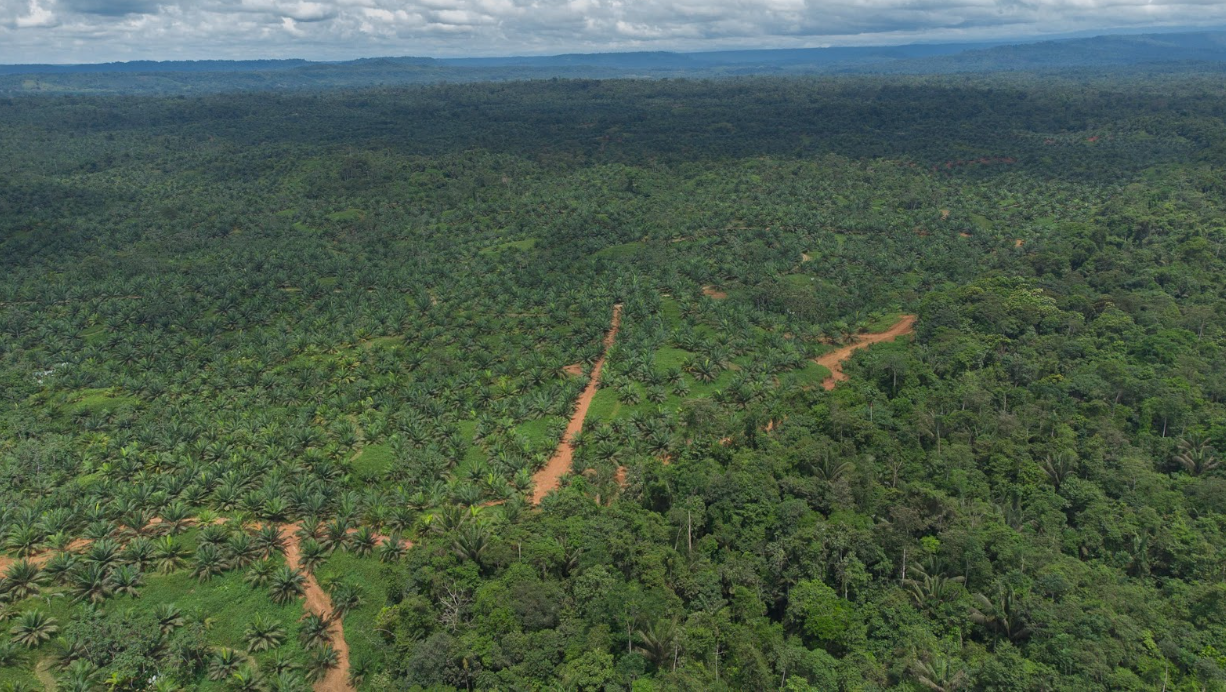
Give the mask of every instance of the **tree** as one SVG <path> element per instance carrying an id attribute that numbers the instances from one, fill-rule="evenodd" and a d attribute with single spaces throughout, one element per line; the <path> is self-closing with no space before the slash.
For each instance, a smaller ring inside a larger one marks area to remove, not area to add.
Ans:
<path id="1" fill-rule="evenodd" d="M 269 582 L 270 594 L 273 601 L 280 605 L 287 603 L 301 596 L 305 590 L 306 578 L 300 571 L 283 565 L 274 572 Z"/>
<path id="2" fill-rule="evenodd" d="M 9 629 L 14 642 L 29 648 L 34 648 L 51 639 L 59 630 L 57 622 L 54 618 L 49 617 L 41 611 L 32 610 L 24 613 L 18 618 L 17 623 Z"/>
<path id="3" fill-rule="evenodd" d="M 248 652 L 255 653 L 264 652 L 278 647 L 286 640 L 286 630 L 280 623 L 264 618 L 262 614 L 258 614 L 244 631 L 243 636 Z"/>

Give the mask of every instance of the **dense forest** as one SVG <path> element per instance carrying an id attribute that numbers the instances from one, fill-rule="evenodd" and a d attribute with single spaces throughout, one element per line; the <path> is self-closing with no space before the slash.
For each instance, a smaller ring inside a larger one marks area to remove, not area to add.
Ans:
<path id="1" fill-rule="evenodd" d="M 569 80 L 197 96 L 38 96 L 0 101 L 0 690 L 315 690 L 496 689 L 631 690 L 1226 690 L 1226 257 L 1226 82 L 1210 72 L 1152 76 L 849 77 L 705 80 Z M 574 455 L 559 487 L 533 502 L 560 443 Z M 850 351 L 893 327 L 900 337 Z M 566 432 L 575 412 L 586 414 L 581 433 Z"/>

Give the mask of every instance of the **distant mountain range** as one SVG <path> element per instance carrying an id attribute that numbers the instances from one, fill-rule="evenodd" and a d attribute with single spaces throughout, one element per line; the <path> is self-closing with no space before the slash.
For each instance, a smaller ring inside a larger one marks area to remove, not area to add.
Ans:
<path id="1" fill-rule="evenodd" d="M 0 93 L 205 93 L 236 90 L 300 89 L 468 81 L 496 81 L 551 78 L 620 78 L 711 77 L 753 75 L 857 74 L 934 74 L 1178 66 L 1217 69 L 1226 66 L 1226 31 L 1170 34 L 1113 35 L 1011 44 L 962 43 L 891 46 L 760 50 L 732 50 L 694 53 L 640 52 L 485 58 L 384 57 L 338 62 L 317 62 L 304 60 L 192 61 L 143 61 L 79 65 L 0 65 Z"/>

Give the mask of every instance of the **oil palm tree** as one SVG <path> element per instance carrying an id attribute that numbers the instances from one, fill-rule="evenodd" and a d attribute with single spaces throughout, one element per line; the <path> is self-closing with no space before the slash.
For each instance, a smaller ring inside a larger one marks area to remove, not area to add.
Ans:
<path id="1" fill-rule="evenodd" d="M 154 563 L 158 572 L 162 574 L 168 574 L 184 567 L 187 562 L 188 551 L 174 536 L 169 535 L 158 538 L 154 545 Z"/>
<path id="2" fill-rule="evenodd" d="M 42 586 L 46 584 L 48 578 L 45 572 L 29 560 L 23 559 L 12 564 L 5 573 L 4 580 L 0 582 L 0 590 L 8 594 L 15 601 L 20 601 L 39 594 Z"/>
<path id="3" fill-rule="evenodd" d="M 185 619 L 180 609 L 174 603 L 164 603 L 156 606 L 153 611 L 154 616 L 158 623 L 159 631 L 162 635 L 169 635 L 177 629 L 185 624 Z"/>
<path id="4" fill-rule="evenodd" d="M 279 647 L 286 639 L 286 628 L 278 622 L 266 619 L 262 614 L 258 614 L 244 631 L 243 636 L 248 652 L 255 653 L 263 652 Z"/>
<path id="5" fill-rule="evenodd" d="M 300 624 L 299 631 L 300 642 L 304 648 L 308 649 L 326 646 L 330 643 L 331 639 L 330 629 L 331 625 L 331 618 L 311 613 L 304 617 Z"/>
<path id="6" fill-rule="evenodd" d="M 243 657 L 237 650 L 224 647 L 215 650 L 208 656 L 206 666 L 208 680 L 219 681 L 226 679 L 235 673 L 243 662 Z"/>
<path id="7" fill-rule="evenodd" d="M 306 580 L 302 572 L 287 566 L 282 566 L 275 571 L 269 582 L 271 599 L 276 603 L 282 605 L 296 599 L 304 593 Z"/>
<path id="8" fill-rule="evenodd" d="M 228 568 L 227 562 L 218 546 L 212 543 L 204 543 L 198 546 L 192 565 L 191 575 L 204 582 L 221 573 Z"/>
<path id="9" fill-rule="evenodd" d="M 57 634 L 59 630 L 57 621 L 39 610 L 32 610 L 24 613 L 19 617 L 16 624 L 9 630 L 14 642 L 28 648 L 34 648 L 49 640 Z"/>
<path id="10" fill-rule="evenodd" d="M 141 572 L 131 565 L 120 565 L 111 571 L 109 578 L 113 592 L 118 595 L 127 595 L 137 599 L 140 595 L 138 587 L 143 586 L 144 582 Z"/>

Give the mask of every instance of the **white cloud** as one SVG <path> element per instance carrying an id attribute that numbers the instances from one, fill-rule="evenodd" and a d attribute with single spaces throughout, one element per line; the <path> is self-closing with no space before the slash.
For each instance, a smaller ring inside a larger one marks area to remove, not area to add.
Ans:
<path id="1" fill-rule="evenodd" d="M 1186 27 L 1226 24 L 1226 3 L 1221 0 L 0 0 L 0 62 L 87 62 L 136 59 L 287 57 L 334 59 L 380 55 L 494 55 L 627 50 L 702 50 L 729 47 L 787 47 L 897 43 L 919 40 L 980 40 L 1098 29 L 1175 26 Z"/>
<path id="2" fill-rule="evenodd" d="M 55 13 L 43 7 L 38 0 L 30 0 L 28 6 L 28 11 L 25 15 L 18 16 L 13 20 L 14 26 L 19 29 L 28 29 L 53 27 L 59 23 Z"/>

